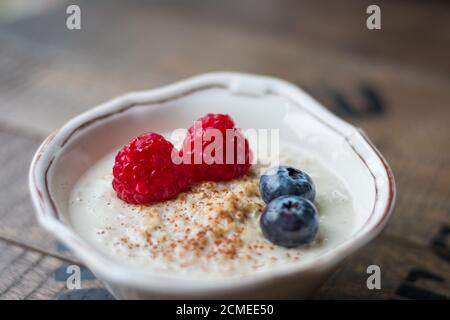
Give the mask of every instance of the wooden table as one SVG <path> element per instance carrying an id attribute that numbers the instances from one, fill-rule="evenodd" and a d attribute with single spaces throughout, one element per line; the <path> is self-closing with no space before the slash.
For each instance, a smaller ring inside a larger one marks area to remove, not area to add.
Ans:
<path id="1" fill-rule="evenodd" d="M 87 269 L 83 269 L 82 290 L 67 290 L 65 283 L 67 266 L 81 262 L 36 223 L 27 190 L 27 170 L 32 155 L 43 138 L 73 116 L 105 100 L 128 91 L 152 88 L 199 73 L 217 70 L 234 70 L 278 76 L 302 86 L 334 112 L 365 130 L 392 166 L 397 181 L 398 197 L 394 215 L 383 233 L 357 254 L 316 293 L 315 299 L 362 299 L 450 298 L 450 72 L 450 5 L 443 1 L 414 1 L 378 2 L 382 9 L 382 30 L 370 31 L 365 28 L 367 2 L 354 0 L 339 4 L 326 1 L 289 1 L 249 0 L 236 2 L 174 1 L 164 4 L 159 1 L 144 3 L 136 1 L 75 1 L 82 9 L 82 30 L 68 31 L 65 26 L 67 4 L 49 1 L 50 6 L 27 16 L 13 20 L 0 20 L 0 299 L 111 299 L 110 295 Z M 366 268 L 373 264 L 380 265 L 382 274 L 382 290 L 368 290 Z"/>

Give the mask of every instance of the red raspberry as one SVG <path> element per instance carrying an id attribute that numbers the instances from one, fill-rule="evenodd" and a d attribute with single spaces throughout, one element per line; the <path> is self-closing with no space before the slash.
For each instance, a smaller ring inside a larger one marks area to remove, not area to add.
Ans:
<path id="1" fill-rule="evenodd" d="M 229 180 L 241 176 L 247 172 L 251 166 L 251 153 L 248 142 L 240 130 L 234 127 L 234 122 L 230 116 L 222 114 L 209 114 L 199 119 L 188 131 L 187 135 L 184 140 L 182 149 L 180 153 L 183 157 L 183 162 L 189 161 L 190 174 L 193 181 L 214 181 Z M 208 134 L 208 129 L 217 129 L 222 136 L 223 143 L 219 145 L 211 145 L 210 148 L 206 149 L 210 144 L 213 144 L 215 139 L 212 139 L 211 132 Z M 234 148 L 234 158 L 227 162 L 226 149 L 227 145 Z M 195 140 L 197 138 L 200 148 L 195 149 Z M 227 138 L 227 130 L 230 131 Z"/>
<path id="2" fill-rule="evenodd" d="M 133 139 L 118 152 L 113 169 L 113 180 L 112 185 L 119 198 L 130 204 L 146 204 L 166 200 L 174 197 L 188 186 L 188 173 L 185 165 L 175 165 L 171 158 L 174 148 L 172 144 L 159 134 L 153 133 L 146 133 Z"/>

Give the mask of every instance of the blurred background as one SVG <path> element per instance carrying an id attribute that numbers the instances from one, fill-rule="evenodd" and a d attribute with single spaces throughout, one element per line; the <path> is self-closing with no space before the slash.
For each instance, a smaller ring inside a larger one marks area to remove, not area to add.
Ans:
<path id="1" fill-rule="evenodd" d="M 301 86 L 333 112 L 365 130 L 392 166 L 397 181 L 398 197 L 394 215 L 384 232 L 373 242 L 358 253 L 315 294 L 314 299 L 450 299 L 450 2 L 434 0 L 362 1 L 263 0 L 215 1 L 197 0 L 123 1 L 1 0 L 0 8 L 0 299 L 112 299 L 88 269 L 82 269 L 82 289 L 71 291 L 66 288 L 66 266 L 80 261 L 37 225 L 28 195 L 27 172 L 32 155 L 45 137 L 75 115 L 111 98 L 129 91 L 153 88 L 203 72 L 229 70 L 264 74 L 282 78 Z M 373 264 L 381 266 L 382 290 L 368 290 L 366 268 Z M 367 30 L 367 8 L 371 3 L 381 7 L 381 30 Z M 72 3 L 81 8 L 81 30 L 67 30 L 67 8 Z"/>

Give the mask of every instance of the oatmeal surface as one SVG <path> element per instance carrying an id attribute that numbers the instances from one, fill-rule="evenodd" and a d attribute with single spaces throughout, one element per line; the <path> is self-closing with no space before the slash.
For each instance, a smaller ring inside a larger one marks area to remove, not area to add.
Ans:
<path id="1" fill-rule="evenodd" d="M 287 263 L 304 261 L 334 247 L 346 239 L 353 232 L 355 217 L 351 198 L 343 183 L 316 159 L 290 147 L 282 148 L 280 164 L 291 165 L 308 173 L 316 183 L 317 193 L 315 202 L 319 216 L 319 233 L 311 244 L 289 249 L 274 245 L 264 238 L 259 226 L 259 218 L 264 209 L 265 205 L 259 194 L 259 176 L 267 167 L 255 164 L 244 177 L 226 182 L 205 182 L 196 184 L 172 200 L 151 205 L 130 205 L 117 198 L 111 186 L 112 175 L 111 170 L 113 164 L 115 153 L 109 154 L 92 167 L 79 179 L 72 192 L 69 206 L 71 222 L 78 233 L 112 257 L 126 263 L 160 272 L 186 276 L 206 278 L 219 278 L 237 276 L 263 271 Z"/>

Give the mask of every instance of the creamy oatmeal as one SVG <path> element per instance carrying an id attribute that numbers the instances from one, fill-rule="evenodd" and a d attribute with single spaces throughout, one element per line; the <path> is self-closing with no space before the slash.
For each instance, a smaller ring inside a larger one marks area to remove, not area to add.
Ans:
<path id="1" fill-rule="evenodd" d="M 316 158 L 305 154 L 291 146 L 282 146 L 280 164 L 293 166 L 302 170 L 310 175 L 316 184 L 317 192 L 315 203 L 318 210 L 319 220 L 319 231 L 313 243 L 292 249 L 276 246 L 264 238 L 259 226 L 259 218 L 265 206 L 259 194 L 259 176 L 267 167 L 255 164 L 245 177 L 226 182 L 205 182 L 194 185 L 187 191 L 180 194 L 175 199 L 152 205 L 130 205 L 117 198 L 111 186 L 112 176 L 111 169 L 113 165 L 115 153 L 109 154 L 93 166 L 79 179 L 72 192 L 70 202 L 70 217 L 75 230 L 86 239 L 99 247 L 112 257 L 127 263 L 160 272 L 192 277 L 215 278 L 238 276 L 266 270 L 275 266 L 297 261 L 304 261 L 333 248 L 351 235 L 356 219 L 350 195 L 342 182 Z"/>

